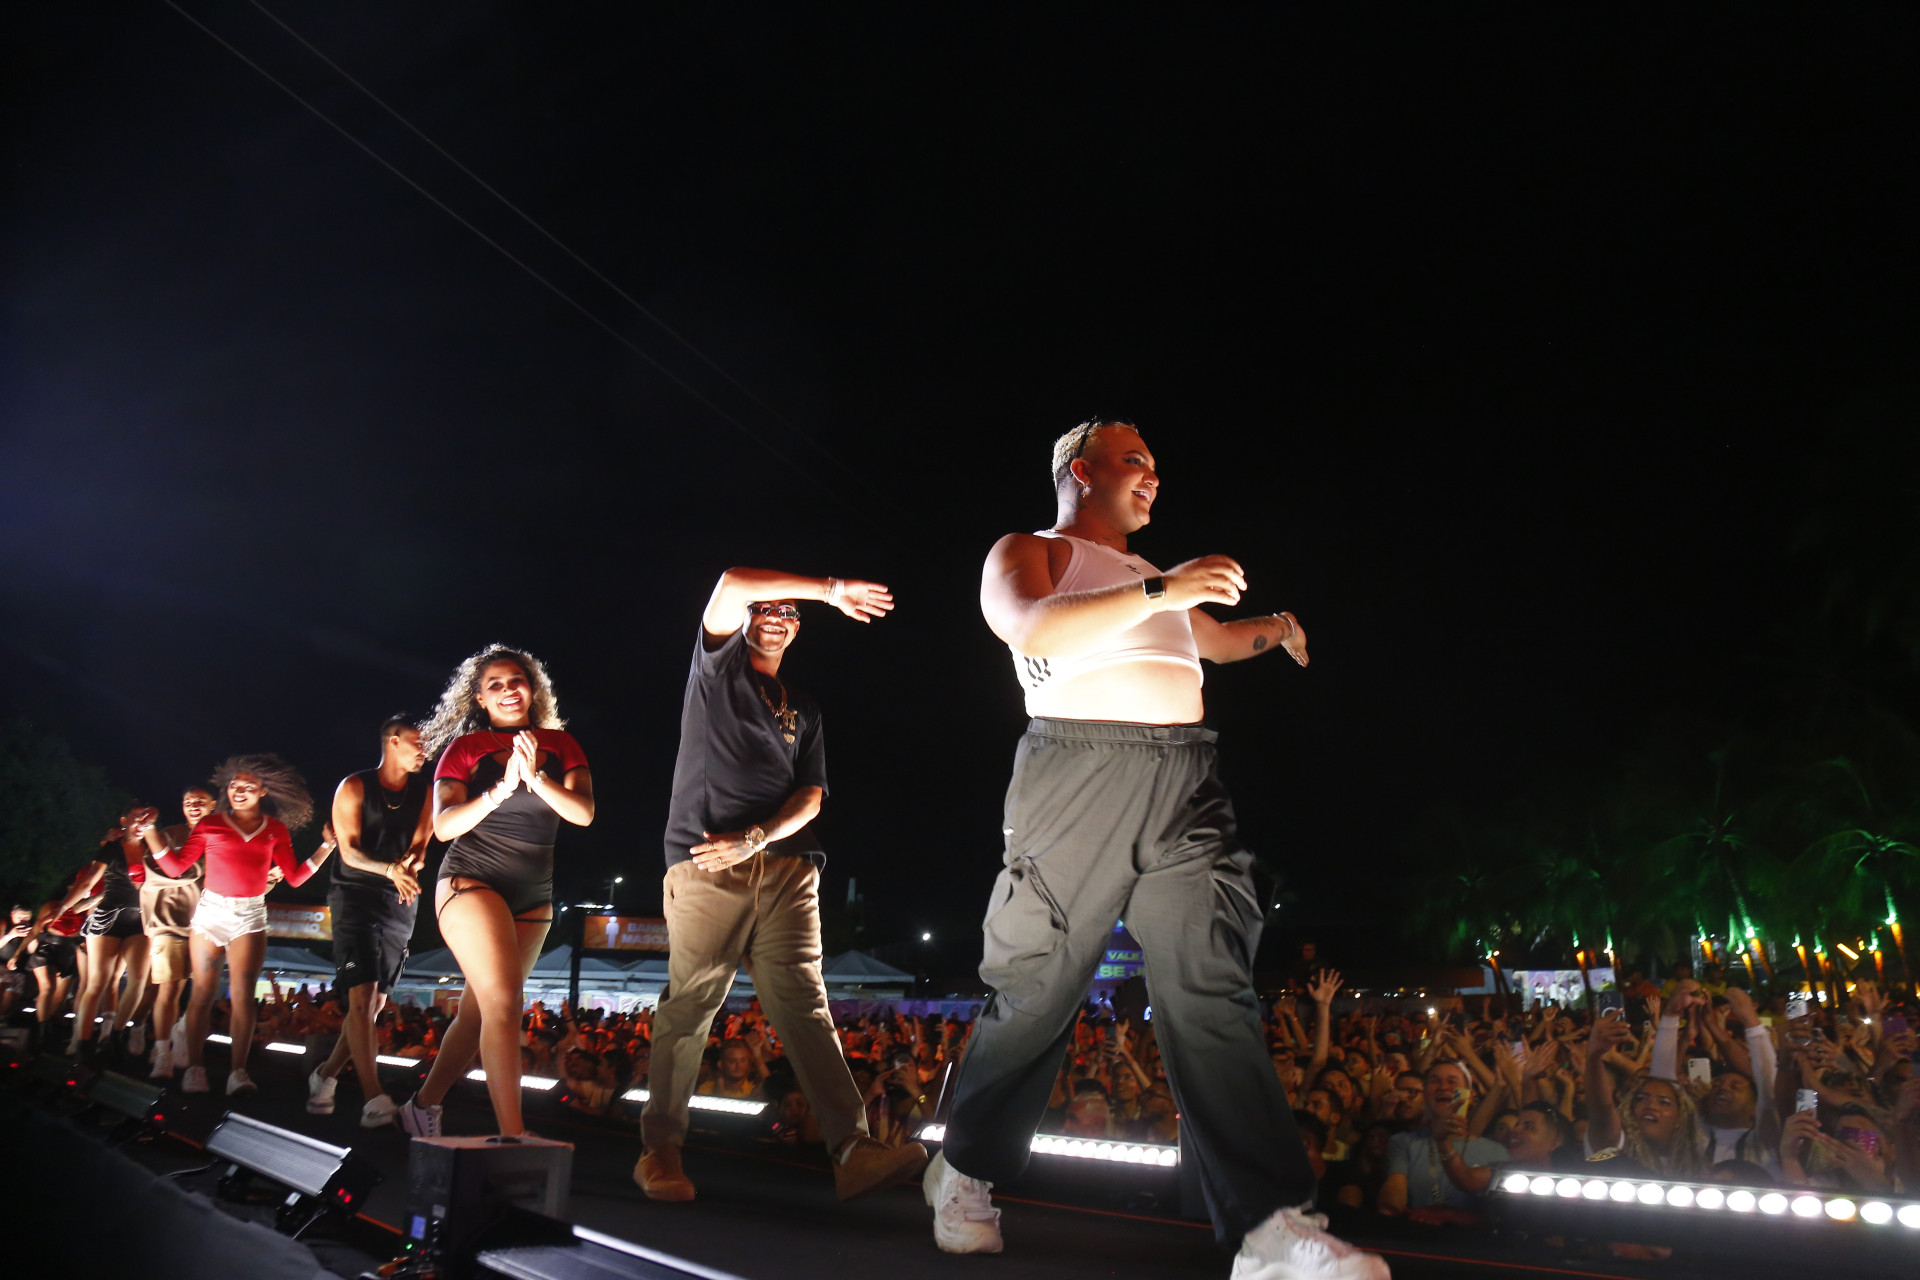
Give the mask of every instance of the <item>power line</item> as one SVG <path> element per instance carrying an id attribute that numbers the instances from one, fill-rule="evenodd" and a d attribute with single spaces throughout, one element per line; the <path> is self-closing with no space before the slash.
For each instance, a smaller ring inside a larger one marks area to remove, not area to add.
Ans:
<path id="1" fill-rule="evenodd" d="M 629 293 L 431 137 L 258 0 L 249 0 L 250 4 L 341 77 L 561 251 L 640 314 L 718 374 L 743 395 L 844 470 L 853 471 L 820 441 L 814 438 Z"/>
<path id="2" fill-rule="evenodd" d="M 657 371 L 670 382 L 788 466 L 834 494 L 857 515 L 873 524 L 868 516 L 844 494 L 777 448 L 774 444 L 591 311 L 587 307 L 461 215 L 339 123 L 187 11 L 175 0 L 162 1 L 214 41 L 415 191 Z"/>

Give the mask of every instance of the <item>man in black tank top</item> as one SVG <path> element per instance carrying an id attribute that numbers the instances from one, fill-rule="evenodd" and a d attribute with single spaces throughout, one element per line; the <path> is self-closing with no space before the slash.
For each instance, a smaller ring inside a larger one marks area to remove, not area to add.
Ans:
<path id="1" fill-rule="evenodd" d="M 381 1087 L 377 1072 L 375 1022 L 406 960 L 420 893 L 419 878 L 431 830 L 428 783 L 422 771 L 426 758 L 418 731 L 405 716 L 390 716 L 381 726 L 382 758 L 379 767 L 351 774 L 339 784 L 332 805 L 331 830 L 340 847 L 329 890 L 336 965 L 336 991 L 346 992 L 347 1008 L 342 1032 L 329 1058 L 310 1075 L 308 1112 L 331 1114 L 338 1074 L 351 1056 L 366 1098 L 360 1124 L 369 1128 L 392 1124 L 397 1107 Z"/>

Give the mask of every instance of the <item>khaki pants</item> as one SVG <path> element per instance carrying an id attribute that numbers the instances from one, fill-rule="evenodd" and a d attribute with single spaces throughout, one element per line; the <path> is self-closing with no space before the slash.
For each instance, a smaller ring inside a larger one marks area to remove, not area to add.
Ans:
<path id="1" fill-rule="evenodd" d="M 869 1132 L 862 1100 L 850 1074 L 830 1014 L 822 976 L 818 868 L 798 856 L 763 855 L 712 874 L 686 861 L 666 872 L 663 897 L 669 936 L 669 987 L 654 1020 L 649 1097 L 640 1121 L 644 1145 L 682 1144 L 688 1128 L 688 1099 L 695 1087 L 712 1020 L 726 998 L 738 967 L 743 961 L 831 1152 L 853 1135 Z"/>
<path id="2" fill-rule="evenodd" d="M 161 880 L 149 869 L 148 880 L 139 890 L 143 926 L 150 940 L 150 981 L 156 984 L 191 978 L 188 937 L 194 912 L 202 895 L 202 882 L 198 879 L 185 881 Z"/>

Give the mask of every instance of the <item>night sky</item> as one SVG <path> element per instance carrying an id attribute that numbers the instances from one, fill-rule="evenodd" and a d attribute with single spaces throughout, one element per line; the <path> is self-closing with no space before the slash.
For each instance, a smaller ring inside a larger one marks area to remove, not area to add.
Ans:
<path id="1" fill-rule="evenodd" d="M 1918 279 L 1913 10 L 1732 10 L 1636 25 L 1449 5 L 1345 11 L 1341 27 L 1263 7 L 1111 6 L 1075 17 L 908 5 L 853 18 L 797 7 L 269 2 L 267 7 L 592 265 L 583 268 L 243 0 L 180 0 L 187 10 L 524 263 L 524 271 L 159 0 L 108 6 L 33 1 L 0 14 L 9 127 L 0 393 L 0 643 L 10 704 L 164 806 L 230 751 L 278 750 L 326 794 L 343 772 L 375 763 L 375 726 L 395 709 L 425 714 L 457 660 L 496 639 L 543 656 L 595 772 L 599 819 L 561 844 L 561 889 L 578 896 L 618 872 L 624 911 L 657 911 L 660 844 L 686 666 L 711 582 L 731 563 L 887 581 L 899 611 L 867 629 L 816 606 L 783 673 L 815 694 L 829 717 L 828 897 L 857 875 L 888 941 L 935 931 L 924 968 L 965 968 L 999 852 L 999 805 L 1023 711 L 1008 657 L 978 615 L 979 563 L 999 534 L 1050 525 L 1049 442 L 1087 415 L 1132 416 L 1161 461 L 1164 495 L 1134 548 L 1164 566 L 1208 552 L 1239 558 L 1253 584 L 1242 611 L 1294 610 L 1312 638 L 1309 672 L 1277 658 L 1208 671 L 1207 698 L 1247 836 L 1301 895 L 1290 915 L 1349 955 L 1402 947 L 1386 890 L 1419 865 L 1406 833 L 1430 810 L 1492 806 L 1542 769 L 1579 767 L 1631 749 L 1657 720 L 1736 693 L 1743 647 L 1779 608 L 1787 527 L 1835 406 L 1911 369 Z"/>

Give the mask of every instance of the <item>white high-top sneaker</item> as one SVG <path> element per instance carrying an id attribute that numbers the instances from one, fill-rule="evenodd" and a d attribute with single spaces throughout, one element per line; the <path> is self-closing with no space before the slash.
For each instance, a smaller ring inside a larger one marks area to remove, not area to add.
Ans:
<path id="1" fill-rule="evenodd" d="M 169 1040 L 172 1059 L 177 1063 L 186 1063 L 188 1058 L 186 1020 L 183 1014 L 176 1021 L 169 1034 Z"/>
<path id="2" fill-rule="evenodd" d="M 947 1164 L 943 1151 L 929 1162 L 922 1180 L 926 1202 L 935 1209 L 934 1234 L 937 1246 L 948 1253 L 998 1253 L 1004 1248 L 999 1223 L 1000 1211 L 992 1206 L 989 1192 L 992 1184 L 964 1176 Z"/>
<path id="3" fill-rule="evenodd" d="M 147 1047 L 147 1040 L 145 1022 L 140 1022 L 127 1029 L 127 1051 L 136 1058 L 145 1054 Z"/>
<path id="4" fill-rule="evenodd" d="M 173 1062 L 170 1042 L 164 1039 L 154 1041 L 151 1051 L 152 1068 L 149 1075 L 149 1079 L 162 1080 L 169 1079 L 173 1073 Z"/>
<path id="5" fill-rule="evenodd" d="M 1390 1280 L 1390 1270 L 1381 1256 L 1363 1252 L 1326 1232 L 1326 1217 L 1296 1209 L 1281 1209 L 1245 1237 L 1230 1274 L 1233 1280 Z"/>

